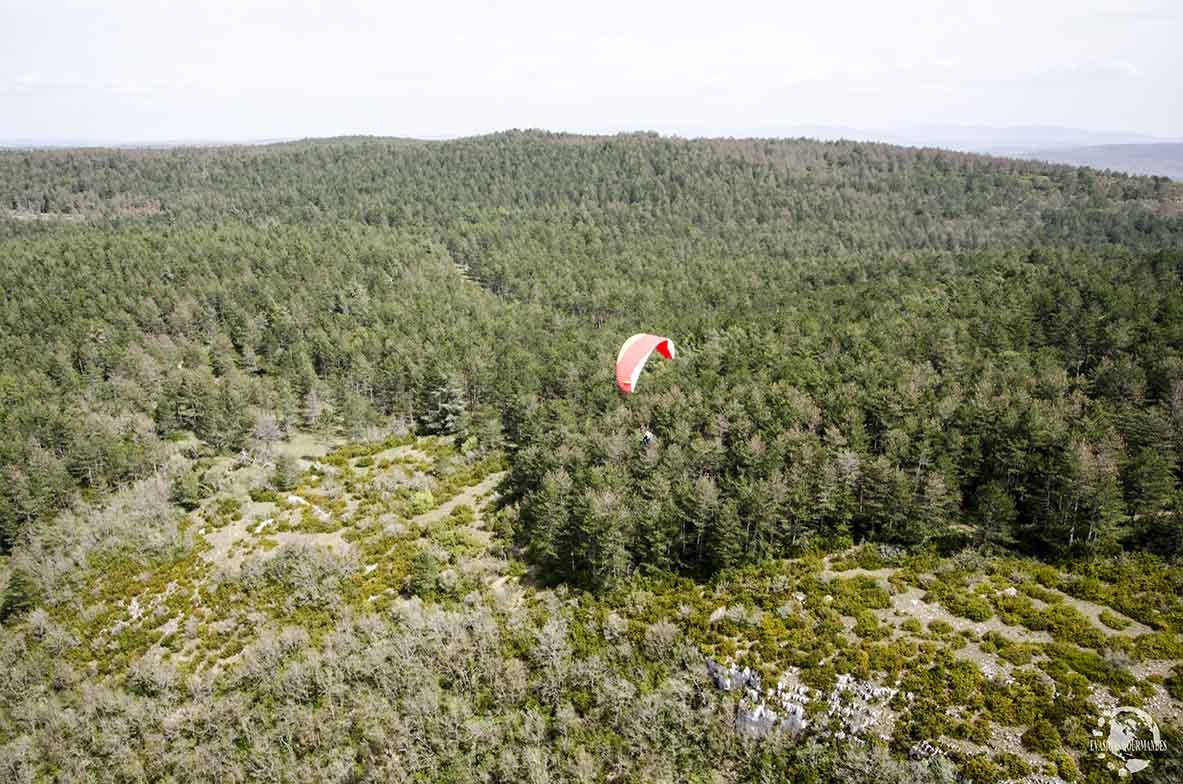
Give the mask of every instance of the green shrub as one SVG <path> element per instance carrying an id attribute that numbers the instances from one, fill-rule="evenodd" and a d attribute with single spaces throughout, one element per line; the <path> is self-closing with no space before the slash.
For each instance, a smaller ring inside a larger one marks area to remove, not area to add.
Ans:
<path id="1" fill-rule="evenodd" d="M 1040 652 L 1041 646 L 1030 643 L 1021 643 L 1011 640 L 996 632 L 988 632 L 984 637 L 980 645 L 983 651 L 996 654 L 1001 658 L 1015 665 L 1024 665 L 1030 662 L 1036 653 Z"/>
<path id="2" fill-rule="evenodd" d="M 1101 612 L 1098 619 L 1106 626 L 1112 629 L 1119 631 L 1123 630 L 1129 627 L 1132 622 L 1107 609 Z"/>
<path id="3" fill-rule="evenodd" d="M 939 636 L 947 635 L 953 632 L 953 626 L 944 620 L 936 619 L 929 622 L 928 627 L 929 631 Z"/>
<path id="4" fill-rule="evenodd" d="M 1022 593 L 1029 597 L 1043 602 L 1047 604 L 1054 604 L 1061 603 L 1063 599 L 1062 595 L 1046 590 L 1035 584 L 1031 583 L 1027 583 L 1021 586 Z"/>
<path id="5" fill-rule="evenodd" d="M 1033 570 L 1033 574 L 1037 582 L 1047 588 L 1058 588 L 1061 580 L 1060 573 L 1053 567 L 1046 565 L 1039 565 Z"/>
<path id="6" fill-rule="evenodd" d="M 833 688 L 837 681 L 837 673 L 831 665 L 813 667 L 802 670 L 801 675 L 801 681 L 805 684 L 815 689 L 828 690 Z"/>
<path id="7" fill-rule="evenodd" d="M 1183 658 L 1183 643 L 1178 635 L 1171 632 L 1153 632 L 1137 636 L 1134 641 L 1134 655 L 1140 660 L 1146 660 L 1157 659 L 1162 660 Z"/>
<path id="8" fill-rule="evenodd" d="M 663 620 L 650 625 L 643 634 L 642 647 L 646 655 L 654 661 L 663 662 L 668 660 L 674 648 L 674 644 L 678 635 L 678 627 L 669 621 Z"/>
<path id="9" fill-rule="evenodd" d="M 1007 625 L 1020 626 L 1037 631 L 1047 629 L 1047 623 L 1030 599 L 1023 595 L 1009 596 L 1005 594 L 996 594 L 992 601 L 1001 621 Z"/>
<path id="10" fill-rule="evenodd" d="M 1021 738 L 1022 743 L 1025 748 L 1047 755 L 1061 748 L 1062 742 L 1059 732 L 1051 722 L 1045 719 L 1038 719 L 1024 732 Z"/>
<path id="11" fill-rule="evenodd" d="M 1064 744 L 1068 748 L 1081 752 L 1087 751 L 1094 738 L 1091 733 L 1095 720 L 1094 711 L 1090 706 L 1066 718 L 1060 728 Z"/>
<path id="12" fill-rule="evenodd" d="M 960 771 L 963 778 L 976 784 L 993 784 L 1001 779 L 1003 775 L 1002 770 L 985 756 L 981 755 L 968 758 L 960 765 Z"/>
<path id="13" fill-rule="evenodd" d="M 449 515 L 448 520 L 448 525 L 469 525 L 475 522 L 475 512 L 471 505 L 465 504 L 461 504 L 453 509 Z"/>
<path id="14" fill-rule="evenodd" d="M 977 716 L 972 722 L 965 724 L 965 737 L 972 742 L 984 746 L 988 745 L 992 736 L 992 722 L 985 714 Z"/>
<path id="15" fill-rule="evenodd" d="M 1021 779 L 1027 776 L 1031 773 L 1031 768 L 1023 759 L 1013 753 L 1005 752 L 996 756 L 996 761 L 1003 772 L 1005 779 Z"/>
<path id="16" fill-rule="evenodd" d="M 944 674 L 941 684 L 950 694 L 952 704 L 964 704 L 972 700 L 983 685 L 986 679 L 975 665 L 970 662 L 958 658 L 945 667 Z"/>
<path id="17" fill-rule="evenodd" d="M 1100 649 L 1105 646 L 1105 635 L 1092 624 L 1083 614 L 1068 605 L 1056 605 L 1044 609 L 1041 614 L 1046 621 L 1048 630 L 1057 641 L 1069 642 L 1082 647 Z"/>
<path id="18" fill-rule="evenodd" d="M 41 602 L 42 598 L 40 584 L 23 568 L 17 567 L 9 574 L 0 603 L 0 621 L 4 621 L 12 617 L 19 616 Z"/>
<path id="19" fill-rule="evenodd" d="M 1062 779 L 1067 782 L 1075 782 L 1079 776 L 1079 771 L 1075 762 L 1071 756 L 1065 751 L 1059 750 L 1046 755 L 1056 768 L 1056 774 Z"/>
<path id="20" fill-rule="evenodd" d="M 1066 593 L 1077 598 L 1095 602 L 1105 602 L 1109 592 L 1108 587 L 1100 580 L 1094 577 L 1085 576 L 1063 581 L 1060 587 Z"/>
<path id="21" fill-rule="evenodd" d="M 412 595 L 422 598 L 430 598 L 434 596 L 438 588 L 439 572 L 439 565 L 437 559 L 429 551 L 421 550 L 412 561 L 408 584 L 408 589 Z"/>
<path id="22" fill-rule="evenodd" d="M 1079 649 L 1073 646 L 1057 642 L 1043 647 L 1049 660 L 1040 665 L 1050 675 L 1058 680 L 1063 678 L 1066 668 L 1080 674 L 1092 682 L 1106 685 L 1116 689 L 1125 689 L 1134 685 L 1135 679 L 1129 672 L 1091 652 Z"/>
<path id="23" fill-rule="evenodd" d="M 278 495 L 274 490 L 262 488 L 251 489 L 249 493 L 251 500 L 256 503 L 278 503 Z"/>
<path id="24" fill-rule="evenodd" d="M 833 598 L 832 608 L 843 615 L 857 616 L 860 611 L 867 609 L 885 609 L 891 607 L 891 599 L 889 594 L 875 579 L 863 576 L 848 579 L 836 578 L 830 582 L 829 590 Z"/>
<path id="25" fill-rule="evenodd" d="M 1183 665 L 1176 665 L 1173 670 L 1171 676 L 1165 679 L 1163 684 L 1168 693 L 1176 700 L 1183 702 Z"/>
<path id="26" fill-rule="evenodd" d="M 298 461 L 293 456 L 282 454 L 276 458 L 274 469 L 270 478 L 271 486 L 278 491 L 285 492 L 294 488 L 298 482 L 301 474 Z"/>
<path id="27" fill-rule="evenodd" d="M 215 511 L 218 516 L 228 517 L 232 519 L 241 519 L 241 503 L 236 498 L 224 498 L 219 501 L 215 507 Z"/>
<path id="28" fill-rule="evenodd" d="M 937 601 L 948 610 L 951 614 L 977 622 L 983 622 L 993 617 L 993 611 L 989 602 L 981 596 L 945 581 L 936 581 L 925 596 L 926 601 Z"/>
<path id="29" fill-rule="evenodd" d="M 414 493 L 411 500 L 411 513 L 417 516 L 425 513 L 435 508 L 436 504 L 434 496 L 430 490 L 422 490 Z"/>
<path id="30" fill-rule="evenodd" d="M 856 624 L 854 630 L 857 635 L 866 640 L 871 641 L 880 640 L 891 635 L 891 629 L 880 624 L 876 616 L 870 610 L 865 610 L 856 615 Z"/>
<path id="31" fill-rule="evenodd" d="M 1052 700 L 1053 692 L 1051 687 L 1038 672 L 1024 669 L 1013 672 L 1013 682 L 1007 685 L 990 682 L 986 685 L 982 696 L 990 717 L 995 722 L 1009 726 L 1017 726 L 1031 723 L 1040 716 Z"/>
<path id="32" fill-rule="evenodd" d="M 879 569 L 885 565 L 881 556 L 879 547 L 872 545 L 863 545 L 844 554 L 831 559 L 831 569 L 836 572 L 840 572 L 860 568 L 871 571 Z"/>
<path id="33" fill-rule="evenodd" d="M 188 471 L 178 476 L 173 482 L 170 488 L 170 500 L 189 512 L 200 506 L 202 501 L 209 495 L 210 489 L 201 482 L 200 473 L 196 471 Z"/>

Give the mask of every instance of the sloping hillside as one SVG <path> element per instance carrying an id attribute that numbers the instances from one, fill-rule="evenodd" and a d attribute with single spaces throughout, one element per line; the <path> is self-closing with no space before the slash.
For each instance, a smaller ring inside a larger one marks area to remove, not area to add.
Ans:
<path id="1" fill-rule="evenodd" d="M 181 781 L 755 781 L 1117 780 L 1127 757 L 1093 746 L 1117 707 L 1143 710 L 1169 740 L 1138 775 L 1177 781 L 1183 517 L 1183 187 L 1174 182 L 1029 162 L 871 144 L 579 136 L 520 131 L 446 142 L 346 138 L 251 148 L 2 152 L 0 162 L 0 780 Z M 678 357 L 649 363 L 636 394 L 618 392 L 611 370 L 620 344 L 639 331 L 671 337 Z"/>
<path id="2" fill-rule="evenodd" d="M 574 781 L 620 775 L 646 780 L 713 771 L 725 781 L 817 769 L 820 747 L 841 740 L 833 774 L 892 770 L 918 781 L 946 781 L 955 769 L 981 782 L 1036 774 L 1073 781 L 1080 767 L 1097 781 L 1111 761 L 1089 753 L 1093 729 L 1115 705 L 1140 706 L 1166 728 L 1183 716 L 1183 609 L 1178 590 L 1183 574 L 1142 559 L 1067 574 L 1031 561 L 970 556 L 947 560 L 870 547 L 726 572 L 710 583 L 638 577 L 601 596 L 544 588 L 513 555 L 511 517 L 495 503 L 503 456 L 445 440 L 398 437 L 324 450 L 322 440 L 303 437 L 258 460 L 202 459 L 188 444 L 165 472 L 43 532 L 9 564 L 8 574 L 39 606 L 1 637 L 0 768 L 11 781 L 80 777 L 107 780 L 385 780 L 463 771 L 471 779 L 531 779 L 547 769 Z M 205 499 L 185 514 L 162 496 L 187 476 L 196 476 Z M 288 489 L 275 490 L 271 466 L 285 454 L 301 459 L 301 472 Z M 871 747 L 894 748 L 913 761 L 893 762 Z"/>

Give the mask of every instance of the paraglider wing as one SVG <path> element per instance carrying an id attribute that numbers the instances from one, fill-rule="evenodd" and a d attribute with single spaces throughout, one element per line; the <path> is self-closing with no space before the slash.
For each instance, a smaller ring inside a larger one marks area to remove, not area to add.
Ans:
<path id="1" fill-rule="evenodd" d="M 635 391 L 638 378 L 650 356 L 655 350 L 665 358 L 672 359 L 676 357 L 676 350 L 672 341 L 667 338 L 655 335 L 642 333 L 630 337 L 623 345 L 618 355 L 616 366 L 616 382 L 621 391 L 628 393 Z"/>

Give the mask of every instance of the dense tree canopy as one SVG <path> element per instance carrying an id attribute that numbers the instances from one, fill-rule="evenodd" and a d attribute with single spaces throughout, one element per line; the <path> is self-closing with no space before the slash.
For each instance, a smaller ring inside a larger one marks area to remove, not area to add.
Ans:
<path id="1" fill-rule="evenodd" d="M 0 543 L 7 548 L 27 527 L 82 494 L 99 492 L 147 472 L 159 457 L 161 439 L 188 430 L 222 451 L 247 447 L 258 425 L 359 428 L 396 415 L 416 421 L 425 432 L 503 431 L 512 451 L 510 498 L 519 504 L 520 541 L 555 576 L 602 586 L 639 567 L 702 573 L 844 536 L 914 544 L 970 527 L 972 538 L 1057 555 L 1139 546 L 1174 553 L 1183 543 L 1178 487 L 1183 429 L 1183 191 L 1166 179 L 1125 177 L 1027 162 L 869 144 L 571 136 L 515 132 L 450 142 L 349 139 L 258 147 L 153 151 L 78 150 L 0 153 Z M 644 391 L 624 400 L 611 382 L 612 359 L 623 338 L 642 330 L 675 337 L 681 358 L 648 369 Z M 639 444 L 646 428 L 658 436 L 652 447 Z"/>

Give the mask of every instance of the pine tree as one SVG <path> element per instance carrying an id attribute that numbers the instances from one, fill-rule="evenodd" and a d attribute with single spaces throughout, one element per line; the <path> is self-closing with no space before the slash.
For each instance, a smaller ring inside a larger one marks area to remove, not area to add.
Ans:
<path id="1" fill-rule="evenodd" d="M 430 434 L 447 435 L 462 434 L 467 425 L 467 407 L 459 384 L 452 380 L 432 389 L 429 394 L 428 401 L 422 420 L 424 432 Z"/>
<path id="2" fill-rule="evenodd" d="M 1014 500 L 1002 482 L 990 481 L 978 488 L 973 499 L 973 509 L 977 516 L 978 532 L 978 542 L 1007 546 L 1014 543 L 1014 532 L 1013 528 L 1017 515 L 1017 508 Z"/>

